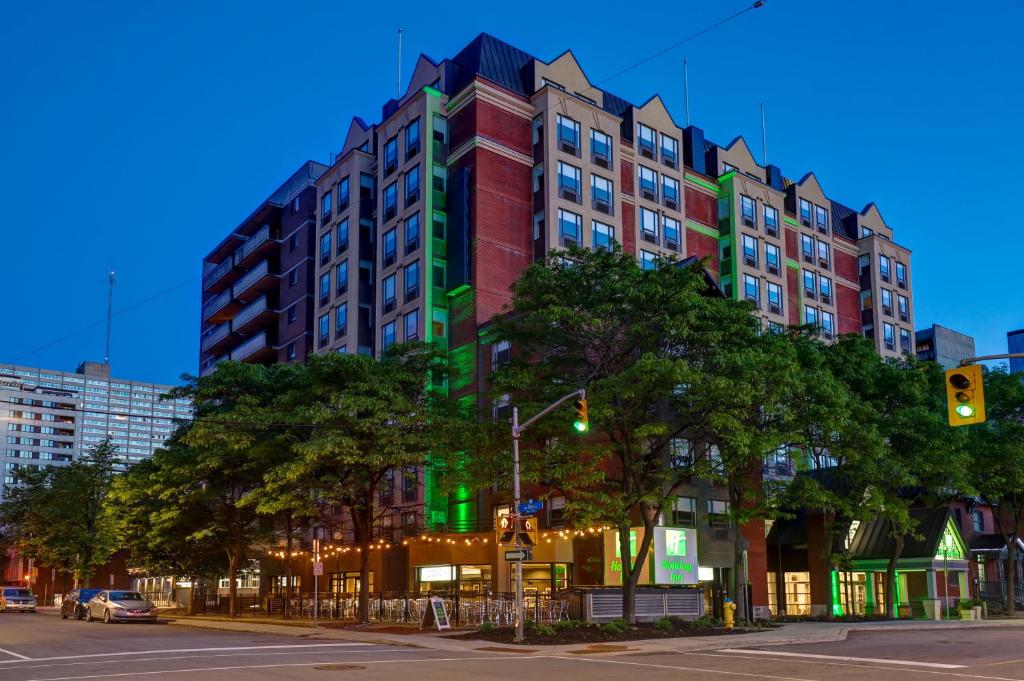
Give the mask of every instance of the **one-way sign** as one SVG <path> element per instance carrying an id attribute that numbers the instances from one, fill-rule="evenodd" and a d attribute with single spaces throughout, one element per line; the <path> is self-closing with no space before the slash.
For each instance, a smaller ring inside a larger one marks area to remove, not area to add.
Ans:
<path id="1" fill-rule="evenodd" d="M 508 550 L 504 553 L 506 561 L 513 562 L 517 562 L 531 559 L 533 554 L 527 549 L 519 549 L 517 550 Z"/>

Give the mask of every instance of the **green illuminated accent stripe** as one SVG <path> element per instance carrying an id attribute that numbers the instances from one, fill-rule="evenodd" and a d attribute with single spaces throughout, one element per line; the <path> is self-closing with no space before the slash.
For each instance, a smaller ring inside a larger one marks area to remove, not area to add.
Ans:
<path id="1" fill-rule="evenodd" d="M 737 174 L 737 170 L 733 170 L 721 175 L 718 179 L 719 184 L 732 179 Z"/>
<path id="2" fill-rule="evenodd" d="M 894 603 L 890 604 L 890 609 L 891 607 L 893 617 L 898 618 L 899 616 L 899 605 L 901 601 L 901 597 L 899 575 L 899 571 L 894 571 L 893 587 L 894 595 Z"/>
<path id="3" fill-rule="evenodd" d="M 713 191 L 718 191 L 718 188 L 717 184 L 713 183 L 686 172 L 685 179 L 690 181 L 697 185 Z"/>
<path id="4" fill-rule="evenodd" d="M 832 600 L 832 614 L 835 616 L 841 616 L 844 614 L 841 602 L 839 583 L 839 576 L 838 571 L 833 570 L 831 574 Z"/>
<path id="5" fill-rule="evenodd" d="M 472 286 L 468 284 L 463 284 L 456 288 L 446 294 L 448 298 L 453 298 L 459 296 L 464 293 L 468 291 L 472 290 Z"/>
<path id="6" fill-rule="evenodd" d="M 784 222 L 790 225 L 795 227 L 799 227 L 799 225 L 796 220 L 787 216 L 783 217 Z"/>
<path id="7" fill-rule="evenodd" d="M 718 239 L 719 235 L 718 230 L 692 221 L 688 220 L 685 226 L 689 229 L 708 236 Z"/>
<path id="8" fill-rule="evenodd" d="M 442 93 L 434 88 L 429 86 L 423 86 L 423 92 L 434 97 L 440 98 L 442 97 Z"/>
<path id="9" fill-rule="evenodd" d="M 798 262 L 793 260 L 789 258 L 786 258 L 786 266 L 790 268 L 799 270 L 800 266 Z"/>

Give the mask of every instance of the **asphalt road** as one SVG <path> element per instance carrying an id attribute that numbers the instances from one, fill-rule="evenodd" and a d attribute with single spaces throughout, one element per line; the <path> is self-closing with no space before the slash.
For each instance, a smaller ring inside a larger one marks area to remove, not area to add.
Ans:
<path id="1" fill-rule="evenodd" d="M 212 631 L 160 624 L 107 624 L 60 620 L 54 613 L 22 614 L 0 613 L 0 681 L 185 678 L 189 681 L 271 679 L 445 681 L 453 679 L 493 680 L 555 679 L 562 681 L 661 679 L 774 679 L 790 681 L 824 681 L 858 679 L 885 681 L 934 681 L 976 679 L 995 681 L 1024 681 L 1024 628 L 988 628 L 854 633 L 844 642 L 694 652 L 606 655 L 533 652 L 508 653 L 476 649 L 457 652 L 287 636 Z M 728 644 L 734 645 L 739 637 L 730 637 Z"/>

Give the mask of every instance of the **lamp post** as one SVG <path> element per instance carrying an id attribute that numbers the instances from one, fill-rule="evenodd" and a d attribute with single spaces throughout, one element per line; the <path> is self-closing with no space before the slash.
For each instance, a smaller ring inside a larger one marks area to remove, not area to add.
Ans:
<path id="1" fill-rule="evenodd" d="M 517 407 L 512 408 L 513 466 L 513 528 L 515 539 L 515 550 L 521 549 L 519 505 L 521 499 L 519 442 L 521 433 L 538 420 L 552 411 L 568 400 L 574 398 L 586 401 L 586 391 L 582 389 L 565 395 L 549 405 L 520 426 Z M 519 644 L 524 640 L 525 630 L 524 616 L 523 591 L 522 560 L 516 560 L 515 565 L 515 599 L 514 610 L 516 623 L 514 641 Z M 583 433 L 588 429 L 588 422 L 582 422 L 582 426 L 574 425 L 578 432 Z"/>

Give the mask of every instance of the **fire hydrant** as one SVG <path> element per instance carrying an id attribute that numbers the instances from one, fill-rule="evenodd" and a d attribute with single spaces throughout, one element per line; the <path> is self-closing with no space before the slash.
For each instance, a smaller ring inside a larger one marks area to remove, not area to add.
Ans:
<path id="1" fill-rule="evenodd" d="M 723 606 L 724 622 L 725 629 L 730 630 L 734 628 L 736 605 L 731 598 L 726 598 Z"/>

